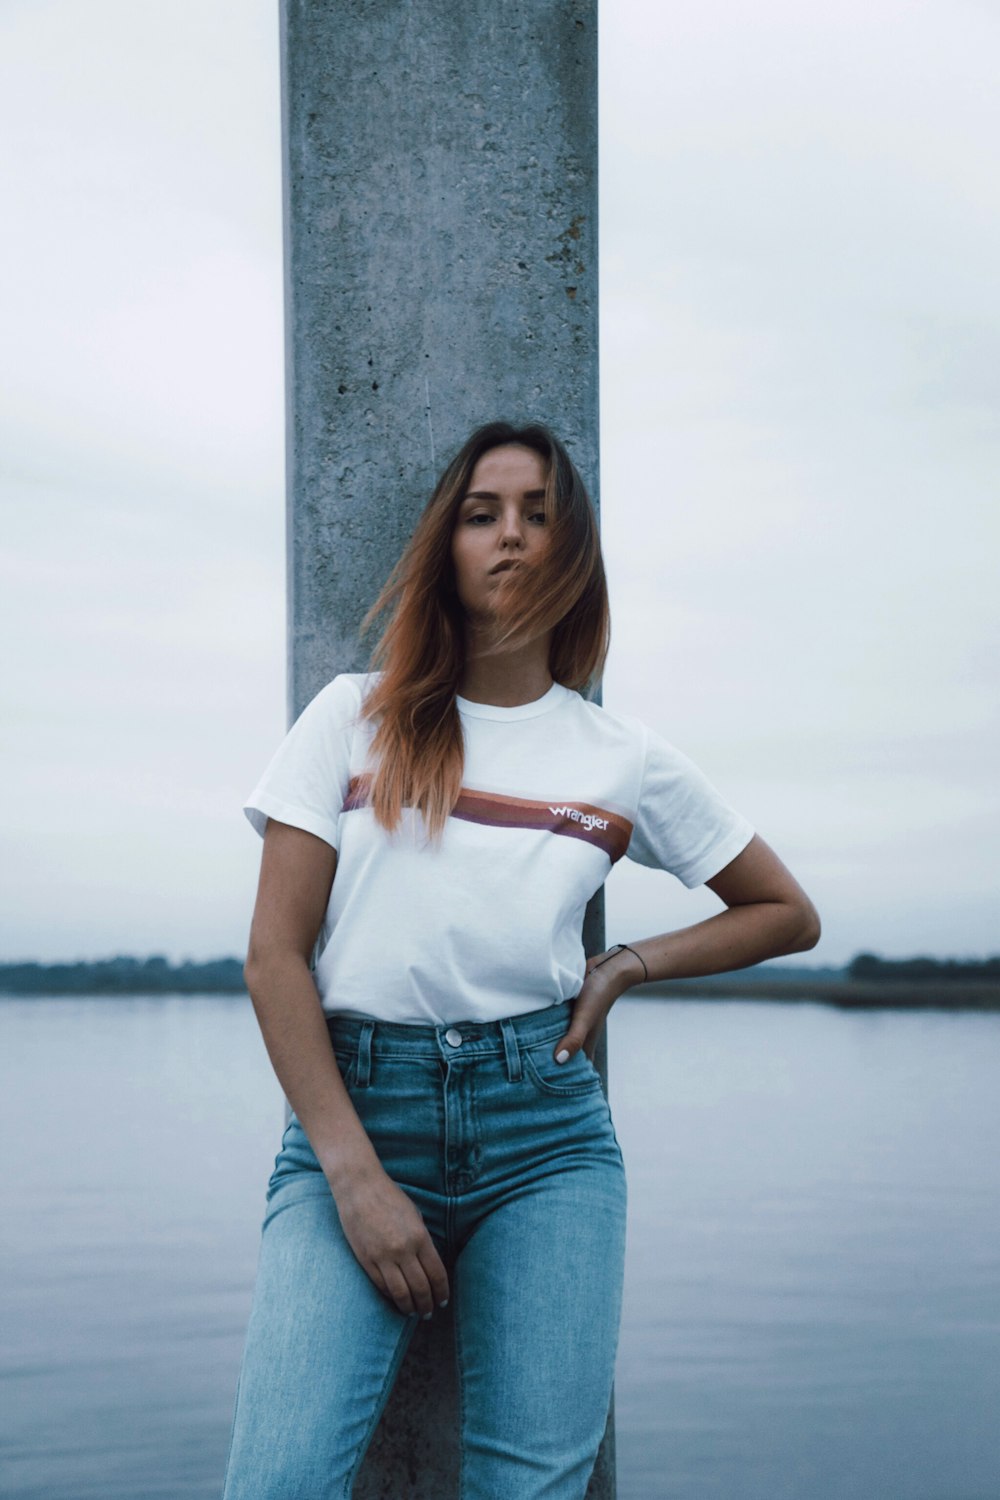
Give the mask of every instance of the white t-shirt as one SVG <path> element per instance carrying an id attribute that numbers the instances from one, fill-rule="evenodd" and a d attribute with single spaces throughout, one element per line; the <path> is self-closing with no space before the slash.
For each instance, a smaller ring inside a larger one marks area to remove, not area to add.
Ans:
<path id="1" fill-rule="evenodd" d="M 711 878 L 740 853 L 754 834 L 748 821 L 732 809 L 691 761 L 636 719 L 608 711 L 558 683 L 535 702 L 506 708 L 457 699 L 465 745 L 462 795 L 446 825 L 440 845 L 429 843 L 420 814 L 406 808 L 396 833 L 387 835 L 366 803 L 365 772 L 372 770 L 369 749 L 375 726 L 359 714 L 368 676 L 343 673 L 316 694 L 288 733 L 243 808 L 253 827 L 263 836 L 268 817 L 310 831 L 337 850 L 337 867 L 316 953 L 314 976 L 324 1010 L 408 1023 L 448 1024 L 463 1019 L 487 1021 L 535 1010 L 576 996 L 586 973 L 581 928 L 586 905 L 622 854 L 646 866 L 668 870 L 691 888 Z"/>

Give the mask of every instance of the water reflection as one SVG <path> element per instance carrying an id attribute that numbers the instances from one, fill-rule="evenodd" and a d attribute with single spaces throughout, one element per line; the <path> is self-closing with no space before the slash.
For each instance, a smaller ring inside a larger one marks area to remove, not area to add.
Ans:
<path id="1" fill-rule="evenodd" d="M 1000 1393 L 1000 1216 L 995 1185 L 1000 1129 L 1000 1017 L 989 1014 L 843 1012 L 816 1006 L 625 999 L 612 1016 L 611 1101 L 630 1181 L 629 1263 L 616 1399 L 620 1500 L 988 1500 L 1000 1495 L 1000 1450 L 995 1419 Z M 3 1495 L 68 1500 L 218 1496 L 256 1255 L 264 1186 L 282 1130 L 281 1100 L 247 1001 L 208 999 L 0 1001 L 0 1111 L 8 1172 L 0 1267 L 0 1324 L 4 1329 Z"/>

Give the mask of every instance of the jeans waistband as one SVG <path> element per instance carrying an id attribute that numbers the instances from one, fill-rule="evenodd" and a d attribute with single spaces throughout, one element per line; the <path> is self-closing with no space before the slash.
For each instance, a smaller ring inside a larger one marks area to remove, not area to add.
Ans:
<path id="1" fill-rule="evenodd" d="M 357 1053 L 366 1060 L 372 1056 L 405 1058 L 476 1057 L 506 1055 L 510 1068 L 520 1047 L 534 1047 L 559 1038 L 569 1028 L 573 1005 L 567 1000 L 529 1012 L 489 1022 L 462 1020 L 447 1024 L 414 1024 L 383 1021 L 352 1014 L 326 1016 L 328 1032 L 335 1047 Z"/>

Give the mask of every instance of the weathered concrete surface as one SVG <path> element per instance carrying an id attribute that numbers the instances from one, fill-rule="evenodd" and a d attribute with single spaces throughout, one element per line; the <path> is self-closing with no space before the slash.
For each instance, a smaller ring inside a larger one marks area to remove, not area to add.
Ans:
<path id="1" fill-rule="evenodd" d="M 496 418 L 540 418 L 560 432 L 598 499 L 596 7 L 592 0 L 425 1 L 417 6 L 400 0 L 287 0 L 283 6 L 289 494 L 290 709 L 297 712 L 335 669 L 362 669 L 368 654 L 357 643 L 357 625 L 408 535 L 440 467 L 475 423 Z"/>
<path id="2" fill-rule="evenodd" d="M 545 421 L 564 439 L 598 503 L 597 0 L 281 0 L 281 29 L 287 367 L 289 718 L 337 671 L 365 669 L 371 643 L 359 644 L 358 625 L 395 562 L 442 466 L 475 424 L 498 418 Z M 445 1500 L 458 1494 L 457 1408 L 450 1324 L 438 1316 L 420 1326 L 355 1488 L 357 1497 Z M 613 1495 L 613 1439 L 606 1438 L 589 1495 Z M 603 947 L 602 908 L 595 902 L 587 925 L 588 952 Z"/>

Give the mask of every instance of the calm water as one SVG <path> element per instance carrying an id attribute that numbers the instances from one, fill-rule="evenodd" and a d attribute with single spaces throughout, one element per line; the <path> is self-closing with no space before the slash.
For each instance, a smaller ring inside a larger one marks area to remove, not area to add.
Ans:
<path id="1" fill-rule="evenodd" d="M 612 1107 L 630 1175 L 630 1254 L 616 1393 L 620 1500 L 997 1500 L 1000 1495 L 1000 1088 L 1000 1015 L 841 1013 L 821 1006 L 622 1000 L 611 1017 Z M 7 1500 L 145 1500 L 219 1496 L 266 1182 L 282 1130 L 282 1104 L 248 1001 L 212 999 L 0 1001 L 0 1117 L 6 1173 L 0 1252 L 0 1491 Z"/>

